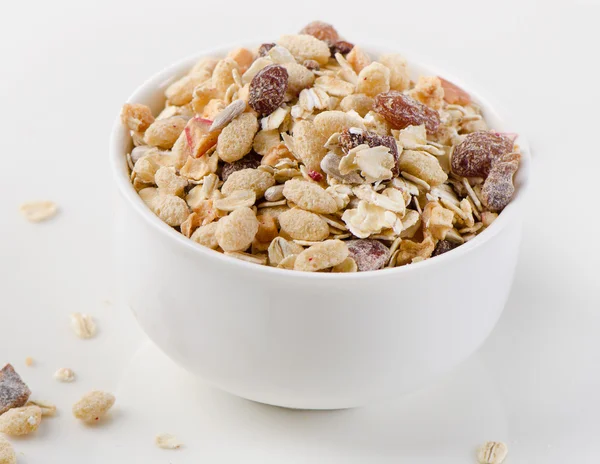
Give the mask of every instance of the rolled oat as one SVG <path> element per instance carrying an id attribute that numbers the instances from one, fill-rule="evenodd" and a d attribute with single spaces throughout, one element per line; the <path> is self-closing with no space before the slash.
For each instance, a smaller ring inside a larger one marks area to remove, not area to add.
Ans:
<path id="1" fill-rule="evenodd" d="M 284 35 L 275 43 L 263 43 L 256 52 L 236 47 L 226 57 L 203 59 L 185 76 L 171 84 L 166 91 L 167 105 L 155 118 L 148 107 L 130 102 L 123 107 L 122 120 L 136 146 L 127 157 L 133 186 L 151 210 L 165 222 L 198 243 L 241 260 L 287 269 L 327 272 L 367 271 L 410 264 L 450 251 L 487 229 L 515 194 L 513 178 L 521 159 L 514 135 L 489 130 L 479 107 L 464 90 L 438 76 L 420 76 L 413 83 L 406 60 L 399 54 L 371 56 L 360 47 L 344 40 L 332 25 L 315 20 L 296 34 Z"/>

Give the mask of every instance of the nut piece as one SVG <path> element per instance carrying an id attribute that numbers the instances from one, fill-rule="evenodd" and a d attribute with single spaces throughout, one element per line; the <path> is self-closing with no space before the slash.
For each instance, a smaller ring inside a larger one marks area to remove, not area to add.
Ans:
<path id="1" fill-rule="evenodd" d="M 54 374 L 54 378 L 59 381 L 62 382 L 73 382 L 75 379 L 75 373 L 69 368 L 59 368 Z"/>
<path id="2" fill-rule="evenodd" d="M 382 64 L 377 62 L 373 62 L 361 70 L 358 76 L 358 82 L 356 90 L 358 93 L 362 93 L 372 97 L 376 96 L 380 93 L 390 91 L 390 70 Z"/>
<path id="3" fill-rule="evenodd" d="M 19 407 L 25 405 L 31 394 L 30 390 L 15 370 L 11 364 L 6 364 L 0 371 L 0 415 L 4 413 L 10 409 Z"/>
<path id="4" fill-rule="evenodd" d="M 330 24 L 320 21 L 313 21 L 304 27 L 300 32 L 300 34 L 306 34 L 311 35 L 316 38 L 327 43 L 328 45 L 332 45 L 339 40 L 339 35 L 335 28 Z"/>
<path id="5" fill-rule="evenodd" d="M 216 231 L 216 236 L 219 246 L 225 251 L 231 252 L 238 251 L 244 251 L 250 246 L 258 231 L 259 223 L 253 210 L 247 207 L 243 207 L 235 210 L 227 216 L 220 219 Z"/>
<path id="6" fill-rule="evenodd" d="M 30 222 L 39 222 L 44 221 L 53 217 L 56 215 L 58 209 L 56 203 L 49 201 L 34 201 L 32 202 L 27 202 L 20 205 L 19 209 L 22 215 Z"/>
<path id="7" fill-rule="evenodd" d="M 234 119 L 245 111 L 247 105 L 245 101 L 241 99 L 238 99 L 229 104 L 228 106 L 215 117 L 213 122 L 209 129 L 210 132 L 219 131 L 222 129 Z"/>
<path id="8" fill-rule="evenodd" d="M 155 121 L 149 126 L 144 135 L 144 141 L 148 145 L 164 149 L 171 149 L 186 126 L 187 122 L 185 118 L 178 116 L 161 119 Z"/>
<path id="9" fill-rule="evenodd" d="M 477 456 L 478 460 L 480 464 L 501 464 L 507 456 L 508 450 L 506 444 L 499 442 L 486 442 L 478 449 Z"/>
<path id="10" fill-rule="evenodd" d="M 133 104 L 127 103 L 122 107 L 121 118 L 122 123 L 130 130 L 137 132 L 143 132 L 154 122 L 154 118 L 150 109 L 148 106 L 141 104 Z"/>
<path id="11" fill-rule="evenodd" d="M 8 435 L 17 436 L 25 435 L 35 431 L 41 422 L 42 416 L 42 410 L 37 406 L 25 406 L 11 409 L 0 416 L 0 432 Z"/>
<path id="12" fill-rule="evenodd" d="M 218 137 L 217 148 L 217 152 L 220 159 L 230 163 L 238 160 L 244 157 L 252 148 L 254 137 L 259 127 L 256 115 L 249 113 L 243 113 L 228 124 L 223 130 Z"/>
<path id="13" fill-rule="evenodd" d="M 242 169 L 244 170 L 237 171 L 229 175 L 226 181 L 221 188 L 222 193 L 227 196 L 236 190 L 251 190 L 255 192 L 257 198 L 262 197 L 267 189 L 275 184 L 274 176 L 266 172 L 256 169 Z"/>
<path id="14" fill-rule="evenodd" d="M 93 337 L 96 333 L 96 325 L 93 319 L 90 315 L 84 314 L 78 312 L 71 314 L 71 326 L 74 332 L 79 338 L 84 339 L 88 339 Z"/>
<path id="15" fill-rule="evenodd" d="M 298 255 L 294 264 L 294 270 L 313 272 L 333 267 L 342 263 L 348 256 L 348 248 L 344 242 L 340 240 L 328 240 L 311 246 Z"/>
<path id="16" fill-rule="evenodd" d="M 306 60 L 313 60 L 317 62 L 321 65 L 327 64 L 330 56 L 330 51 L 327 43 L 316 38 L 311 35 L 302 34 L 297 35 L 282 35 L 277 44 L 289 50 L 289 51 L 300 64 Z"/>
<path id="17" fill-rule="evenodd" d="M 0 464 L 16 464 L 17 462 L 16 455 L 14 450 L 12 446 L 4 437 L 0 436 Z"/>
<path id="18" fill-rule="evenodd" d="M 276 220 L 272 216 L 266 215 L 258 215 L 257 219 L 259 222 L 259 226 L 258 231 L 255 237 L 259 242 L 268 243 L 272 241 L 276 237 L 278 233 Z"/>
<path id="19" fill-rule="evenodd" d="M 72 410 L 74 417 L 85 422 L 97 421 L 108 412 L 115 402 L 115 396 L 109 393 L 94 390 L 84 395 L 78 402 L 74 404 Z"/>
<path id="20" fill-rule="evenodd" d="M 330 214 L 335 213 L 338 209 L 335 199 L 318 184 L 304 180 L 296 179 L 291 179 L 286 182 L 284 187 L 283 194 L 285 198 L 306 210 L 322 214 Z"/>
<path id="21" fill-rule="evenodd" d="M 326 221 L 316 214 L 298 208 L 294 208 L 280 214 L 278 220 L 282 231 L 289 235 L 292 239 L 308 241 L 319 241 L 323 240 L 329 236 L 329 227 Z"/>
<path id="22" fill-rule="evenodd" d="M 166 449 L 178 449 L 184 444 L 178 440 L 175 436 L 167 433 L 163 433 L 155 436 L 155 443 L 159 448 Z"/>

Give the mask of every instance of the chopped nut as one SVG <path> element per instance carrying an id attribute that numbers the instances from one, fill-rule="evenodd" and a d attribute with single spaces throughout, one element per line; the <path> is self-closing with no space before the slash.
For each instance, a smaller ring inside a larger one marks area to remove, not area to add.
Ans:
<path id="1" fill-rule="evenodd" d="M 504 460 L 508 452 L 507 446 L 501 442 L 486 442 L 478 449 L 477 456 L 478 460 L 480 464 L 501 464 Z"/>
<path id="2" fill-rule="evenodd" d="M 163 433 L 155 436 L 155 443 L 159 448 L 166 449 L 176 449 L 180 448 L 183 444 L 173 435 L 167 433 Z"/>
<path id="3" fill-rule="evenodd" d="M 60 368 L 55 372 L 54 377 L 55 379 L 61 382 L 73 382 L 75 379 L 75 375 L 74 371 L 69 368 Z"/>
<path id="4" fill-rule="evenodd" d="M 71 314 L 71 326 L 73 330 L 78 337 L 82 339 L 88 339 L 93 337 L 96 333 L 96 325 L 93 319 L 90 315 L 84 314 L 78 312 Z"/>
<path id="5" fill-rule="evenodd" d="M 20 209 L 21 214 L 30 222 L 42 222 L 55 216 L 58 210 L 57 206 L 54 202 L 48 201 L 35 201 L 21 204 Z"/>
<path id="6" fill-rule="evenodd" d="M 91 422 L 99 420 L 101 418 L 111 409 L 115 402 L 115 396 L 109 393 L 94 390 L 83 396 L 78 402 L 74 404 L 72 410 L 74 417 L 85 422 Z"/>
<path id="7" fill-rule="evenodd" d="M 123 123 L 129 130 L 137 132 L 143 132 L 154 122 L 154 118 L 150 109 L 148 106 L 140 104 L 130 104 L 128 103 L 123 106 L 121 114 L 121 119 Z"/>

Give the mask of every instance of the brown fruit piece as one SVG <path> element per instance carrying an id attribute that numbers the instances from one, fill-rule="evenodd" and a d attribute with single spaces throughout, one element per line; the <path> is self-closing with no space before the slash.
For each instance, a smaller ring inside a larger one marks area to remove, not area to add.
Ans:
<path id="1" fill-rule="evenodd" d="M 390 257 L 390 252 L 389 248 L 377 240 L 369 239 L 360 239 L 358 240 L 350 240 L 346 242 L 349 252 L 349 257 L 353 258 L 357 265 L 359 272 L 364 271 L 368 271 L 380 269 L 386 264 Z"/>
<path id="2" fill-rule="evenodd" d="M 277 64 L 266 66 L 255 75 L 250 84 L 248 104 L 261 115 L 269 115 L 283 103 L 288 86 L 288 73 L 285 67 Z"/>
<path id="3" fill-rule="evenodd" d="M 270 49 L 271 49 L 277 45 L 274 43 L 264 43 L 259 47 L 258 51 L 258 55 L 261 57 L 263 57 L 267 55 Z"/>
<path id="4" fill-rule="evenodd" d="M 304 27 L 300 32 L 300 34 L 306 34 L 310 35 L 331 45 L 339 40 L 339 35 L 335 28 L 330 24 L 320 21 L 313 21 Z"/>
<path id="5" fill-rule="evenodd" d="M 465 177 L 487 177 L 492 167 L 493 163 L 504 155 L 512 151 L 514 144 L 512 140 L 508 137 L 499 133 L 490 131 L 479 131 L 467 135 L 459 145 L 455 147 L 451 157 L 451 169 L 454 174 Z"/>
<path id="6" fill-rule="evenodd" d="M 437 243 L 431 256 L 434 257 L 445 253 L 452 250 L 457 247 L 459 246 L 459 244 L 445 240 L 441 240 L 437 242 Z"/>
<path id="7" fill-rule="evenodd" d="M 389 148 L 392 155 L 395 161 L 395 165 L 392 171 L 395 177 L 398 175 L 398 163 L 399 155 L 397 145 L 395 140 L 392 136 L 384 135 L 380 135 L 374 132 L 360 129 L 358 128 L 352 128 L 348 129 L 344 129 L 340 134 L 339 143 L 343 150 L 347 153 L 353 148 L 362 144 L 366 144 L 370 147 L 384 146 Z"/>
<path id="8" fill-rule="evenodd" d="M 354 44 L 351 43 L 346 41 L 341 40 L 334 43 L 330 48 L 332 56 L 335 56 L 335 53 L 342 53 L 340 54 L 345 55 L 347 54 L 354 48 Z"/>
<path id="9" fill-rule="evenodd" d="M 20 407 L 25 405 L 31 394 L 30 390 L 15 370 L 11 364 L 6 364 L 0 371 L 0 416 L 10 409 Z"/>
<path id="10" fill-rule="evenodd" d="M 389 91 L 380 94 L 375 97 L 374 109 L 377 113 L 381 114 L 394 129 L 403 129 L 412 125 L 419 125 L 424 124 L 428 133 L 432 134 L 436 132 L 440 124 L 440 118 L 438 112 L 417 101 L 412 98 L 397 91 Z"/>
<path id="11" fill-rule="evenodd" d="M 232 163 L 224 163 L 221 172 L 221 178 L 224 182 L 233 173 L 245 169 L 254 169 L 261 165 L 261 157 L 254 153 L 249 153 L 239 160 Z"/>

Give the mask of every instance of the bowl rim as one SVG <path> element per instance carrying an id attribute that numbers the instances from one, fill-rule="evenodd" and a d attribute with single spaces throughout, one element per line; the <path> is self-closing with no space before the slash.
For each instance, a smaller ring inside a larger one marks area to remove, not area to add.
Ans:
<path id="1" fill-rule="evenodd" d="M 165 223 L 149 209 L 135 190 L 123 167 L 127 165 L 126 154 L 121 148 L 132 138 L 121 122 L 119 111 L 112 126 L 109 143 L 109 161 L 113 179 L 117 186 L 119 193 L 144 221 L 164 236 L 166 240 L 170 240 L 202 258 L 221 259 L 224 265 L 238 266 L 247 270 L 296 279 L 362 279 L 423 270 L 428 267 L 444 265 L 478 248 L 504 230 L 510 222 L 519 220 L 522 206 L 531 182 L 531 152 L 527 140 L 520 131 L 510 130 L 518 134 L 518 141 L 522 157 L 518 172 L 519 184 L 515 194 L 509 204 L 498 216 L 492 225 L 472 239 L 447 253 L 412 264 L 398 267 L 351 273 L 332 273 L 306 272 L 279 268 L 247 262 L 218 252 L 193 241 Z M 147 92 L 154 92 L 180 77 L 202 58 L 224 56 L 232 49 L 238 47 L 256 48 L 261 42 L 228 44 L 218 47 L 202 50 L 177 61 L 146 79 L 127 99 L 127 103 L 138 102 Z M 502 117 L 487 100 L 460 79 L 411 55 L 371 42 L 360 46 L 369 53 L 376 56 L 385 53 L 397 53 L 405 58 L 410 69 L 414 67 L 425 70 L 432 75 L 441 76 L 464 89 L 487 115 L 493 114 L 502 126 L 506 126 L 507 117 Z M 502 108 L 502 115 L 509 114 Z"/>

